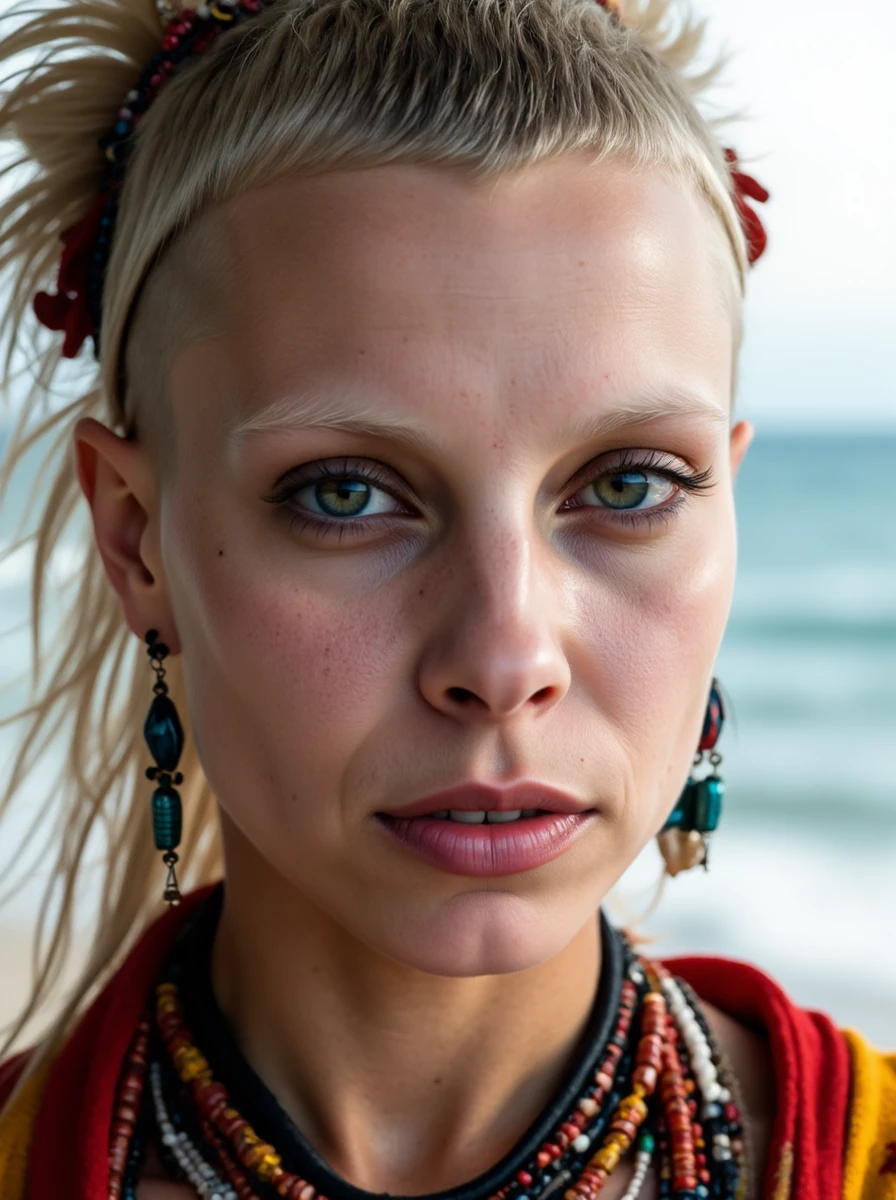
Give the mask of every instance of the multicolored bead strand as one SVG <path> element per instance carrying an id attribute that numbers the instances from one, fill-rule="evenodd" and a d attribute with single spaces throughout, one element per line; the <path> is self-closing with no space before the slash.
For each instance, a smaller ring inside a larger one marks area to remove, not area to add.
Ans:
<path id="1" fill-rule="evenodd" d="M 156 990 L 156 1023 L 174 1067 L 182 1083 L 190 1089 L 201 1118 L 220 1134 L 240 1165 L 252 1176 L 269 1185 L 285 1200 L 325 1200 L 307 1180 L 285 1171 L 274 1147 L 264 1142 L 241 1115 L 229 1105 L 227 1089 L 214 1079 L 209 1063 L 194 1044 L 185 1025 L 176 985 L 170 981 L 159 984 Z"/>
<path id="2" fill-rule="evenodd" d="M 140 1020 L 124 1062 L 115 1100 L 109 1147 L 109 1200 L 125 1200 L 124 1188 L 129 1166 L 133 1165 L 131 1161 L 131 1151 L 134 1146 L 148 1063 L 148 1055 L 151 1026 L 151 1016 L 147 1012 Z"/>
<path id="3" fill-rule="evenodd" d="M 590 1159 L 576 1182 L 565 1194 L 565 1200 L 595 1200 L 613 1171 L 636 1138 L 640 1127 L 648 1116 L 647 1100 L 656 1089 L 662 1050 L 662 1038 L 666 1013 L 665 1001 L 659 989 L 652 989 L 642 998 L 640 1031 L 630 1092 L 620 1102 L 610 1122 L 609 1132 L 600 1148 Z"/>
<path id="4" fill-rule="evenodd" d="M 663 1200 L 739 1200 L 743 1186 L 743 1146 L 738 1107 L 733 1104 L 720 1054 L 697 1003 L 661 965 L 638 959 L 625 945 L 626 968 L 614 1030 L 573 1110 L 534 1154 L 489 1200 L 560 1200 L 597 1200 L 608 1178 L 632 1150 L 635 1170 L 624 1200 L 637 1200 L 655 1161 Z M 156 1103 L 156 1119 L 164 1141 L 178 1144 L 177 1166 L 205 1196 L 217 1195 L 228 1200 L 257 1200 L 256 1188 L 292 1200 L 324 1200 L 312 1183 L 286 1170 L 275 1148 L 262 1141 L 246 1119 L 236 1110 L 186 1026 L 175 975 L 156 988 L 155 1020 L 164 1061 L 153 1065 L 160 1097 Z M 167 1102 L 163 1085 L 163 1073 L 170 1082 Z"/>
<path id="5" fill-rule="evenodd" d="M 161 1070 L 158 1063 L 153 1063 L 150 1068 L 150 1080 L 158 1125 L 162 1142 L 172 1153 L 185 1177 L 196 1189 L 199 1194 L 211 1200 L 238 1200 L 237 1194 L 203 1156 L 185 1132 L 176 1130 L 168 1115 L 161 1088 Z"/>

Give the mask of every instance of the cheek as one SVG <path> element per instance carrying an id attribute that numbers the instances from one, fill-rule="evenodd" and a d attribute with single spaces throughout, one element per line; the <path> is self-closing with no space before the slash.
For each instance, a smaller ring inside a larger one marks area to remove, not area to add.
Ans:
<path id="1" fill-rule="evenodd" d="M 348 597 L 343 590 L 306 587 L 288 554 L 272 561 L 250 541 L 242 545 L 234 533 L 199 536 L 200 520 L 178 522 L 167 547 L 171 566 L 169 582 L 178 628 L 189 653 L 184 662 L 194 738 L 211 786 L 228 809 L 241 808 L 240 796 L 252 796 L 254 814 L 231 813 L 244 828 L 276 810 L 277 820 L 308 820 L 307 803 L 316 798 L 313 819 L 336 826 L 339 804 L 319 804 L 321 797 L 338 798 L 360 748 L 369 744 L 402 687 L 401 674 L 408 633 L 392 617 L 385 598 L 376 594 Z"/>
<path id="2" fill-rule="evenodd" d="M 651 547 L 642 555 L 619 554 L 601 571 L 591 572 L 591 585 L 579 609 L 585 658 L 576 666 L 601 717 L 612 729 L 628 765 L 628 818 L 638 826 L 638 839 L 671 808 L 686 777 L 699 740 L 715 662 L 723 636 L 732 597 L 736 557 L 733 507 L 721 504 L 693 531 L 667 538 L 663 547 Z"/>

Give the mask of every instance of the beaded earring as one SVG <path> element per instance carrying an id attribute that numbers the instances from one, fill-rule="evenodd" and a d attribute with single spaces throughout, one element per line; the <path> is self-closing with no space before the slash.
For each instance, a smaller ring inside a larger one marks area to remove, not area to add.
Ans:
<path id="1" fill-rule="evenodd" d="M 692 765 L 692 770 L 700 765 L 707 753 L 712 770 L 710 774 L 699 780 L 690 776 L 673 810 L 658 837 L 659 846 L 669 875 L 673 877 L 702 863 L 708 871 L 709 836 L 717 829 L 721 815 L 725 784 L 716 771 L 723 757 L 715 748 L 724 723 L 725 713 L 717 679 L 713 680 L 698 751 Z"/>
<path id="2" fill-rule="evenodd" d="M 168 693 L 163 662 L 169 652 L 168 647 L 158 640 L 158 631 L 150 629 L 145 636 L 147 651 L 157 678 L 153 686 L 154 697 L 144 727 L 144 736 L 157 765 L 146 769 L 146 777 L 158 784 L 152 796 L 152 824 L 156 849 L 163 851 L 163 861 L 168 869 L 163 899 L 170 906 L 177 906 L 182 901 L 174 868 L 179 859 L 176 850 L 181 841 L 182 809 L 180 795 L 174 788 L 184 780 L 180 772 L 174 773 L 184 745 L 184 735 L 175 706 Z"/>

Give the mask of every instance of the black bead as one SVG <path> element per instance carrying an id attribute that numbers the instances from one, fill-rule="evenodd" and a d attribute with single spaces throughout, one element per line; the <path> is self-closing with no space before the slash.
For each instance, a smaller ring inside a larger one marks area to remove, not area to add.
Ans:
<path id="1" fill-rule="evenodd" d="M 149 748 L 159 767 L 170 772 L 177 766 L 184 744 L 184 735 L 175 706 L 168 695 L 156 695 L 150 708 L 144 727 L 144 735 Z"/>

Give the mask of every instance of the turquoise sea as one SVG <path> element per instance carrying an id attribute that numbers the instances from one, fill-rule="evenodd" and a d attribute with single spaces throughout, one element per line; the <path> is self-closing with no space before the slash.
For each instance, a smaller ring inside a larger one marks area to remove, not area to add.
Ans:
<path id="1" fill-rule="evenodd" d="M 730 700 L 729 719 L 720 744 L 727 790 L 725 815 L 713 842 L 711 868 L 667 881 L 662 903 L 646 927 L 658 937 L 657 952 L 704 951 L 752 960 L 771 972 L 801 1001 L 859 1026 L 880 1043 L 896 1045 L 896 644 L 896 433 L 878 436 L 778 436 L 758 434 L 738 477 L 739 572 L 732 612 L 716 671 Z M 0 685 L 27 666 L 26 556 L 18 554 L 0 564 Z M 655 848 L 650 846 L 627 874 L 619 891 L 631 911 L 645 908 L 659 871 Z M 25 479 L 0 512 L 0 545 L 10 538 L 13 513 L 25 503 Z M 12 752 L 9 732 L 0 731 L 0 763 Z M 18 687 L 0 699 L 0 712 L 23 695 Z"/>
<path id="2" fill-rule="evenodd" d="M 896 852 L 896 437 L 756 437 L 736 483 L 739 536 L 739 571 L 732 611 L 717 671 L 731 696 L 732 721 L 724 735 L 732 804 L 763 821 L 770 817 L 806 822 L 831 829 L 858 822 L 888 838 Z"/>

